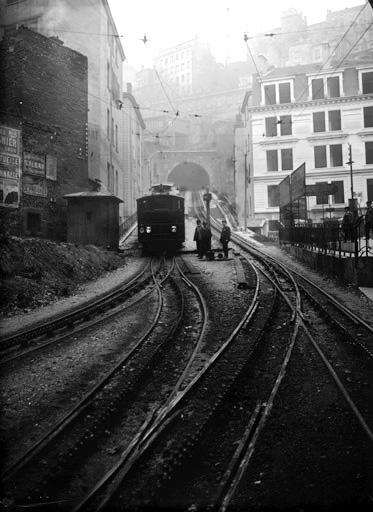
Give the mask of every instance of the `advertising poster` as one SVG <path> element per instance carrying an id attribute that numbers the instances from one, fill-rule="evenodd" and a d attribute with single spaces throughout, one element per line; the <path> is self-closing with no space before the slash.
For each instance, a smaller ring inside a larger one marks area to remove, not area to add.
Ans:
<path id="1" fill-rule="evenodd" d="M 44 178 L 45 176 L 45 156 L 37 155 L 30 153 L 24 152 L 24 160 L 23 175 L 31 175 Z"/>
<path id="2" fill-rule="evenodd" d="M 35 196 L 46 197 L 47 195 L 47 189 L 45 179 L 27 175 L 23 177 L 22 184 L 22 190 L 23 194 L 31 195 Z"/>
<path id="3" fill-rule="evenodd" d="M 21 131 L 16 129 L 11 128 L 4 126 L 0 126 L 0 205 L 8 207 L 18 207 L 19 203 L 21 171 Z"/>
<path id="4" fill-rule="evenodd" d="M 46 178 L 55 181 L 57 180 L 57 159 L 56 157 L 51 155 L 47 155 L 46 158 Z"/>

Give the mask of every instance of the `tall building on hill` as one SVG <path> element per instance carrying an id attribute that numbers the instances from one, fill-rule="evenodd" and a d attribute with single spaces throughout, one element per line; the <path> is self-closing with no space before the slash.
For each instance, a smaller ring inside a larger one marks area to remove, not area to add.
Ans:
<path id="1" fill-rule="evenodd" d="M 367 1 L 366 4 L 336 11 L 327 11 L 326 19 L 319 23 L 308 25 L 306 19 L 300 12 L 293 8 L 283 13 L 280 26 L 268 31 L 267 35 L 258 35 L 250 42 L 250 46 L 255 56 L 264 55 L 270 64 L 279 67 L 317 63 L 321 65 L 327 61 L 333 65 L 338 64 L 348 53 L 352 48 L 352 53 L 373 51 L 373 30 L 371 26 L 373 19 L 373 11 Z"/>
<path id="2" fill-rule="evenodd" d="M 155 62 L 155 67 L 161 78 L 165 80 L 176 96 L 181 96 L 210 91 L 209 77 L 216 71 L 217 65 L 207 43 L 204 43 L 197 37 L 193 39 L 167 49 L 161 51 Z"/>
<path id="3" fill-rule="evenodd" d="M 107 0 L 93 0 L 81 2 L 74 0 L 0 0 L 0 11 L 2 23 L 1 30 L 3 34 L 19 26 L 24 25 L 47 37 L 57 37 L 60 42 L 88 57 L 88 144 L 87 155 L 89 176 L 91 180 L 99 179 L 103 186 L 123 200 L 123 178 L 122 174 L 123 164 L 123 111 L 119 108 L 122 92 L 122 68 L 125 57 L 121 42 Z"/>

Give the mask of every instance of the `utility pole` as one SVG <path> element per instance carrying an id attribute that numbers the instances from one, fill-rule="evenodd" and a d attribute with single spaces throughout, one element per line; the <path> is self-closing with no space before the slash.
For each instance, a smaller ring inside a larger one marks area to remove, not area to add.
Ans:
<path id="1" fill-rule="evenodd" d="M 354 215 L 355 216 L 357 216 L 357 211 L 356 202 L 354 198 L 353 179 L 353 171 L 352 164 L 354 163 L 352 160 L 352 148 L 350 142 L 348 145 L 349 160 L 347 163 L 350 167 L 350 183 L 351 193 L 350 208 L 351 208 Z"/>
<path id="2" fill-rule="evenodd" d="M 244 155 L 244 230 L 246 233 L 247 227 L 247 150 Z"/>
<path id="3" fill-rule="evenodd" d="M 206 205 L 206 209 L 207 223 L 208 228 L 210 228 L 210 203 L 212 196 L 210 192 L 208 186 L 206 189 L 206 193 L 203 194 L 203 198 L 205 202 Z"/>

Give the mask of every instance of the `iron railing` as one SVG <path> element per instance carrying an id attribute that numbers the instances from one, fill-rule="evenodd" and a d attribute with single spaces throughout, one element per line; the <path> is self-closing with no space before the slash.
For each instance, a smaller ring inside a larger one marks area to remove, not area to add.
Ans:
<path id="1" fill-rule="evenodd" d="M 310 250 L 327 254 L 331 254 L 339 258 L 352 257 L 358 258 L 364 256 L 373 256 L 373 239 L 366 237 L 364 221 L 361 217 L 357 223 L 348 230 L 344 229 L 342 225 L 338 222 L 329 221 L 321 224 L 314 224 L 310 226 L 299 225 L 289 228 L 281 227 L 279 230 L 279 244 L 290 244 L 306 248 Z"/>

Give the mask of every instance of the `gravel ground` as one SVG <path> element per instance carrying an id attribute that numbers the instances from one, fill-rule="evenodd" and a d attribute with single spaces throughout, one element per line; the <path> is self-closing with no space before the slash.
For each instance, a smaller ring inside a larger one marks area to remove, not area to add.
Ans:
<path id="1" fill-rule="evenodd" d="M 364 447 L 364 440 L 356 436 L 357 428 L 333 390 L 326 394 L 321 405 L 319 401 L 320 391 L 331 387 L 318 363 L 313 362 L 313 356 L 300 346 L 289 377 L 284 386 L 253 464 L 241 487 L 235 504 L 243 504 L 258 510 L 268 507 L 296 507 L 321 501 L 326 496 L 325 504 L 335 503 L 337 493 L 350 501 L 364 489 L 359 463 L 350 454 L 356 437 L 356 447 Z M 62 349 L 53 349 L 40 358 L 27 360 L 18 369 L 15 378 L 11 372 L 3 375 L 3 403 L 6 408 L 1 428 L 10 432 L 8 441 L 22 449 L 40 436 L 41 432 L 78 399 L 79 393 L 94 383 L 98 375 L 113 358 L 113 345 L 107 347 L 101 343 L 109 334 L 114 343 L 120 344 L 122 324 L 113 322 L 95 331 L 91 331 L 77 344 L 72 342 Z M 251 300 L 253 290 L 238 290 L 232 261 L 201 261 L 193 254 L 183 256 L 195 273 L 189 276 L 201 287 L 209 302 L 209 338 L 203 349 L 209 355 L 218 348 Z M 61 313 L 73 305 L 78 305 L 108 291 L 136 273 L 144 261 L 139 257 L 126 255 L 126 265 L 89 284 L 80 286 L 76 294 L 34 311 L 1 321 L 0 327 L 3 335 Z M 290 265 L 324 288 L 365 319 L 373 321 L 372 302 L 354 288 L 341 286 L 334 281 L 311 271 L 275 246 L 260 244 L 261 248 L 274 257 Z M 195 249 L 191 234 L 195 227 L 190 223 L 187 229 L 186 250 Z M 129 324 L 134 332 L 139 328 L 135 311 Z M 350 465 L 350 469 L 341 480 L 339 469 Z M 347 492 L 349 477 L 353 483 L 351 492 Z M 268 479 L 266 485 L 261 486 L 265 475 Z M 335 437 L 339 442 L 334 446 Z"/>

